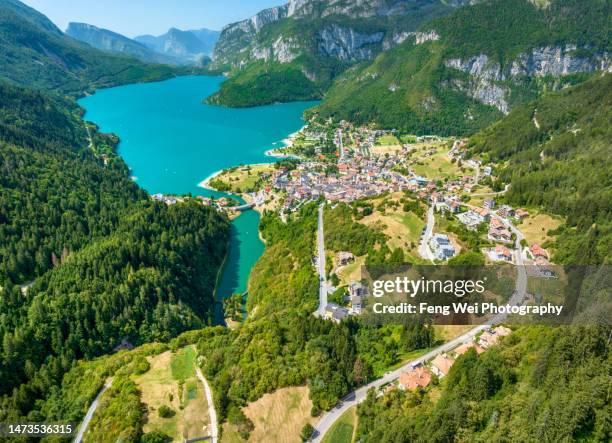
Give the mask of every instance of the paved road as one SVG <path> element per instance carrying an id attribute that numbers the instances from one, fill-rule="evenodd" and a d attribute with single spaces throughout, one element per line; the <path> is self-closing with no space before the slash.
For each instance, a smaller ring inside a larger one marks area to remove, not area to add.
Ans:
<path id="1" fill-rule="evenodd" d="M 488 328 L 492 325 L 502 323 L 506 318 L 506 314 L 499 314 L 491 319 L 487 324 L 479 325 L 462 335 L 438 347 L 418 358 L 405 364 L 396 370 L 386 373 L 383 377 L 368 384 L 347 395 L 335 408 L 325 414 L 315 427 L 315 436 L 312 441 L 316 443 L 320 442 L 325 434 L 340 416 L 350 408 L 364 401 L 370 388 L 378 388 L 399 378 L 400 374 L 435 357 L 439 353 L 448 352 L 461 344 L 473 339 L 478 333 Z M 527 288 L 527 274 L 520 252 L 517 260 L 517 278 L 515 286 L 515 290 L 508 303 L 512 305 L 520 305 L 524 302 Z M 520 251 L 520 242 L 523 237 L 522 233 L 509 222 L 495 215 L 517 235 L 516 244 Z"/>
<path id="2" fill-rule="evenodd" d="M 480 193 L 468 194 L 471 196 L 469 197 L 486 196 L 492 196 L 501 195 L 507 192 L 507 191 L 510 187 L 510 184 L 507 184 L 503 190 L 498 192 Z"/>
<path id="3" fill-rule="evenodd" d="M 339 160 L 340 162 L 344 161 L 345 151 L 344 153 L 343 140 L 343 133 L 342 129 L 339 129 L 338 131 L 339 143 Z"/>
<path id="4" fill-rule="evenodd" d="M 327 299 L 328 292 L 327 291 L 326 264 L 326 259 L 324 239 L 324 233 L 323 216 L 324 204 L 320 204 L 318 211 L 318 219 L 317 242 L 317 255 L 318 253 L 317 265 L 319 276 L 319 306 L 316 314 L 322 317 L 325 315 L 325 308 L 328 304 Z"/>
<path id="5" fill-rule="evenodd" d="M 79 428 L 77 435 L 74 440 L 74 443 L 81 443 L 84 435 L 91 420 L 99 404 L 100 399 L 104 393 L 112 384 L 112 380 L 108 380 L 98 394 L 90 406 Z"/>
<path id="6" fill-rule="evenodd" d="M 419 246 L 419 253 L 421 257 L 427 260 L 434 261 L 435 258 L 433 254 L 429 245 L 431 237 L 432 239 L 435 220 L 434 213 L 434 207 L 433 205 L 429 207 L 427 215 L 427 221 L 425 233 L 421 236 L 421 242 Z"/>
<path id="7" fill-rule="evenodd" d="M 206 379 L 203 375 L 199 367 L 196 366 L 196 374 L 197 376 L 204 386 L 205 390 L 206 400 L 207 400 L 210 419 L 210 426 L 211 440 L 213 443 L 217 443 L 219 434 L 217 414 L 215 409 L 213 400 L 212 391 Z"/>

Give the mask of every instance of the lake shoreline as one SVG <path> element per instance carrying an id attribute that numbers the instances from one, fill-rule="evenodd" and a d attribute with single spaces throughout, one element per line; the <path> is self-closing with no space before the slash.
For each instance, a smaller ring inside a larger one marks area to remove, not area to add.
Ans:
<path id="1" fill-rule="evenodd" d="M 138 186 L 151 194 L 199 196 L 216 199 L 227 197 L 244 202 L 244 195 L 216 191 L 209 183 L 223 171 L 236 165 L 274 164 L 276 156 L 265 155 L 266 149 L 283 146 L 304 124 L 302 112 L 316 102 L 298 102 L 245 109 L 236 109 L 202 104 L 201 98 L 217 92 L 224 78 L 213 76 L 201 76 L 187 75 L 164 80 L 98 89 L 92 94 L 78 100 L 79 105 L 85 110 L 84 119 L 96 123 L 100 131 L 117 134 L 120 139 L 116 152 L 130 168 L 130 176 L 138 177 Z M 232 219 L 232 235 L 227 256 L 218 274 L 215 291 L 218 300 L 247 289 L 250 271 L 265 249 L 259 229 L 261 212 L 249 210 Z"/>

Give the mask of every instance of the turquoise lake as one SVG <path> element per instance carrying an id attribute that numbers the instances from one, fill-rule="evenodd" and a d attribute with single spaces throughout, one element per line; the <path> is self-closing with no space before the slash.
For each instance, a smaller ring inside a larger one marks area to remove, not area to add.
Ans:
<path id="1" fill-rule="evenodd" d="M 303 126 L 302 113 L 317 102 L 300 102 L 243 109 L 233 109 L 202 104 L 203 99 L 218 90 L 224 77 L 187 76 L 160 82 L 129 85 L 101 90 L 78 102 L 86 111 L 85 119 L 96 123 L 102 132 L 113 132 L 120 137 L 119 153 L 126 161 L 136 182 L 150 193 L 210 195 L 219 196 L 224 194 L 200 188 L 199 184 L 212 174 L 225 168 L 242 164 L 269 163 L 272 159 L 264 155 L 265 150 L 282 146 L 282 140 Z M 262 253 L 264 246 L 258 236 L 259 214 L 254 211 L 246 211 L 232 223 L 230 250 L 217 291 L 217 297 L 227 297 L 234 293 L 246 291 L 250 270 Z"/>

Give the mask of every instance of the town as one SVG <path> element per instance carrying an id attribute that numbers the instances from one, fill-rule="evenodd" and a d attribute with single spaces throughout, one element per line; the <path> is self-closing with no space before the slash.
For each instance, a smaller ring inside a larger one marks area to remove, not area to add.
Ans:
<path id="1" fill-rule="evenodd" d="M 539 243 L 529 244 L 518 227 L 530 214 L 525 209 L 497 203 L 509 186 L 499 191 L 492 190 L 495 166 L 467 157 L 466 141 L 429 136 L 399 136 L 395 130 L 388 131 L 365 127 L 356 127 L 344 121 L 336 125 L 330 121 L 325 126 L 313 122 L 292 136 L 289 146 L 273 151 L 282 160 L 268 165 L 249 165 L 225 170 L 202 185 L 239 195 L 247 203 L 241 204 L 231 198 L 195 197 L 205 205 L 212 206 L 234 218 L 242 209 L 277 210 L 283 220 L 309 201 L 323 201 L 333 206 L 340 203 L 349 205 L 383 196 L 400 194 L 427 207 L 424 226 L 420 232 L 417 259 L 423 263 L 442 264 L 458 255 L 462 249 L 460 236 L 435 225 L 451 223 L 466 235 L 475 235 L 483 245 L 480 249 L 489 263 L 532 264 L 545 270 L 550 265 L 549 254 Z M 320 308 L 325 318 L 338 322 L 351 315 L 361 315 L 368 289 L 360 279 L 347 281 L 343 296 L 336 302 L 329 302 Z M 348 251 L 335 251 L 333 274 L 338 274 L 358 258 Z M 186 198 L 156 194 L 151 198 L 171 204 Z M 339 289 L 327 282 L 323 291 L 330 294 Z M 316 267 L 320 257 L 313 257 L 313 263 Z M 320 275 L 326 283 L 330 275 Z"/>

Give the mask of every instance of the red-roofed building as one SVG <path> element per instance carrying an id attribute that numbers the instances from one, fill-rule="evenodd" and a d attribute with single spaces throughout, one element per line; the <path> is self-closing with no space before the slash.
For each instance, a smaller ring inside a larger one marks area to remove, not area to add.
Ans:
<path id="1" fill-rule="evenodd" d="M 453 359 L 446 354 L 439 354 L 433 359 L 432 364 L 432 371 L 440 377 L 447 375 L 450 369 L 454 363 L 454 359 Z"/>
<path id="2" fill-rule="evenodd" d="M 525 210 L 521 208 L 520 208 L 515 211 L 515 216 L 521 220 L 529 216 L 529 213 Z"/>
<path id="3" fill-rule="evenodd" d="M 542 248 L 537 244 L 533 244 L 529 249 L 529 251 L 533 259 L 542 258 L 548 260 L 549 258 L 547 251 Z"/>
<path id="4" fill-rule="evenodd" d="M 455 354 L 460 355 L 462 355 L 466 353 L 469 349 L 474 348 L 478 354 L 484 352 L 484 349 L 474 342 L 467 342 L 469 343 L 465 343 L 454 349 Z"/>
<path id="5" fill-rule="evenodd" d="M 421 387 L 423 388 L 428 386 L 431 381 L 432 376 L 429 370 L 425 367 L 420 366 L 413 370 L 409 372 L 405 372 L 400 375 L 399 382 L 400 389 L 411 390 Z"/>
<path id="6" fill-rule="evenodd" d="M 508 262 L 512 261 L 512 254 L 510 250 L 506 247 L 502 245 L 498 245 L 495 247 L 495 251 L 496 257 L 500 260 L 508 261 Z"/>

